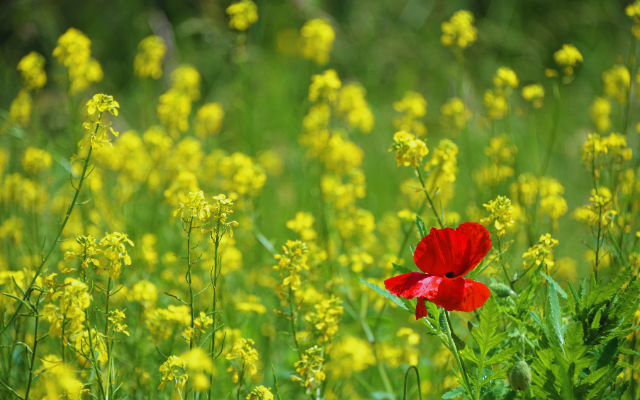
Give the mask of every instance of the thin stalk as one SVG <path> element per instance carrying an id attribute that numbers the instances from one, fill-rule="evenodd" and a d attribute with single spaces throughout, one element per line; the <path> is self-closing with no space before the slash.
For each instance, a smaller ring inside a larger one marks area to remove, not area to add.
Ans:
<path id="1" fill-rule="evenodd" d="M 189 224 L 187 232 L 187 259 L 188 263 L 187 274 L 187 282 L 189 286 L 190 305 L 191 323 L 191 328 L 190 349 L 193 349 L 194 345 L 195 331 L 195 324 L 194 301 L 191 274 L 192 265 L 190 256 L 191 254 L 191 236 L 193 220 L 193 215 L 189 220 Z"/>
<path id="2" fill-rule="evenodd" d="M 449 341 L 449 345 L 456 360 L 458 367 L 463 378 L 466 390 L 470 397 L 474 397 L 471 392 L 471 387 L 467 373 L 466 368 L 463 363 L 460 357 L 459 353 L 452 336 L 453 331 L 452 326 L 450 319 L 449 313 L 447 310 L 443 310 L 445 314 L 447 323 L 445 332 Z"/>
<path id="3" fill-rule="evenodd" d="M 292 334 L 294 339 L 295 347 L 296 345 L 296 350 L 299 356 L 299 359 L 302 360 L 302 356 L 296 333 L 296 321 L 297 321 L 294 310 L 293 301 L 293 291 L 290 285 L 289 288 L 289 299 L 290 317 Z"/>
<path id="4" fill-rule="evenodd" d="M 415 371 L 417 379 L 417 383 L 418 389 L 419 399 L 422 400 L 421 390 L 420 383 L 420 379 L 419 372 L 416 366 L 410 366 L 406 371 L 404 381 L 404 383 L 403 400 L 406 400 L 407 390 L 407 383 L 409 374 L 413 368 Z"/>
<path id="5" fill-rule="evenodd" d="M 107 399 L 104 388 L 102 384 L 102 375 L 97 362 L 91 336 L 91 331 L 89 323 L 90 318 L 89 317 L 88 308 L 84 310 L 85 314 L 85 318 L 87 335 L 89 343 L 90 356 L 91 358 L 90 360 L 96 374 L 98 381 L 98 385 L 103 399 Z M 83 284 L 84 282 L 86 285 L 86 273 L 82 273 Z"/>
<path id="6" fill-rule="evenodd" d="M 419 165 L 416 169 L 419 179 L 424 190 L 425 195 L 441 229 L 445 227 L 445 225 L 441 219 L 433 203 L 433 201 L 426 187 L 420 168 L 420 166 Z"/>
<path id="7" fill-rule="evenodd" d="M 35 304 L 34 310 L 35 316 L 34 341 L 30 363 L 29 368 L 29 373 L 27 385 L 24 398 L 25 400 L 29 400 L 29 395 L 34 375 L 34 365 L 37 354 L 38 336 L 39 317 L 38 308 L 42 294 L 41 291 Z"/>
<path id="8" fill-rule="evenodd" d="M 65 217 L 55 238 L 49 250 L 46 255 L 42 260 L 34 275 L 31 282 L 25 290 L 25 294 L 23 298 L 25 302 L 30 293 L 31 289 L 40 275 L 48 259 L 56 248 L 61 235 L 69 219 L 74 208 L 83 184 L 87 176 L 86 174 L 90 158 L 92 152 L 92 148 L 90 145 L 81 176 L 81 178 L 76 189 L 73 199 L 68 208 Z M 23 302 L 18 302 L 17 307 L 15 311 L 8 321 L 7 324 L 0 328 L 0 335 L 4 333 L 15 319 L 22 307 Z M 101 121 L 101 113 L 98 120 Z M 96 134 L 99 125 L 96 126 Z"/>
<path id="9" fill-rule="evenodd" d="M 215 334 L 217 326 L 217 317 L 216 313 L 217 309 L 217 283 L 218 277 L 221 267 L 218 263 L 218 250 L 221 239 L 220 230 L 220 219 L 217 222 L 217 227 L 215 231 L 215 239 L 211 236 L 214 242 L 214 270 L 211 278 L 213 282 L 213 293 L 212 306 L 213 318 L 211 342 L 211 351 L 212 363 L 215 359 Z M 213 372 L 210 377 L 210 385 L 208 393 L 208 399 L 211 399 L 213 383 Z"/>
<path id="10" fill-rule="evenodd" d="M 506 268 L 502 255 L 500 257 L 500 263 L 501 265 L 508 282 L 512 290 L 513 290 L 514 286 L 512 279 L 509 274 Z M 497 236 L 498 248 L 499 253 L 502 253 L 501 243 L 500 236 Z"/>
<path id="11" fill-rule="evenodd" d="M 242 384 L 244 377 L 245 365 L 243 362 L 243 364 L 240 375 L 238 380 L 237 399 L 238 400 L 240 400 L 240 392 Z"/>
<path id="12" fill-rule="evenodd" d="M 110 277 L 109 275 L 106 294 L 105 317 L 105 327 L 104 331 L 106 343 L 107 357 L 107 395 L 110 396 L 111 394 L 111 378 L 112 370 L 111 349 L 109 337 L 109 315 L 110 289 L 112 281 L 111 275 Z"/>

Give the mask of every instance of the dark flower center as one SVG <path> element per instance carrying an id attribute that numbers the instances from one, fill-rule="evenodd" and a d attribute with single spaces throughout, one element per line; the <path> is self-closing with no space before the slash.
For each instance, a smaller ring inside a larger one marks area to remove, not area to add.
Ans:
<path id="1" fill-rule="evenodd" d="M 454 273 L 452 272 L 448 272 L 444 275 L 448 278 L 452 278 L 454 277 Z"/>

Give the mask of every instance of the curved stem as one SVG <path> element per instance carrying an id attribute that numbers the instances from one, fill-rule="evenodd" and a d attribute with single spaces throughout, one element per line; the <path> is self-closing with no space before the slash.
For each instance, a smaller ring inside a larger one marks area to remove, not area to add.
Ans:
<path id="1" fill-rule="evenodd" d="M 473 398 L 473 394 L 471 392 L 471 387 L 466 369 L 460 357 L 459 353 L 452 336 L 453 332 L 452 325 L 450 319 L 448 310 L 444 310 L 445 315 L 447 324 L 445 332 L 447 336 L 449 343 L 450 348 L 455 358 L 461 375 L 462 375 L 466 391 L 469 395 L 469 396 Z"/>
<path id="2" fill-rule="evenodd" d="M 410 366 L 406 371 L 404 381 L 404 383 L 403 400 L 406 400 L 407 390 L 407 383 L 409 374 L 413 368 L 415 371 L 417 379 L 417 383 L 418 389 L 419 399 L 422 400 L 421 390 L 420 383 L 420 379 L 419 372 L 416 366 Z"/>

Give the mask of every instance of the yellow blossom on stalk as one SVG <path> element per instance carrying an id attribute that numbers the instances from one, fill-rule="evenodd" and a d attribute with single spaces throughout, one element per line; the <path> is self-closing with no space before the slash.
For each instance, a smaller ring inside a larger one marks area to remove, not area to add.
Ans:
<path id="1" fill-rule="evenodd" d="M 180 215 L 180 217 L 184 222 L 189 223 L 196 219 L 203 223 L 207 221 L 211 214 L 209 203 L 205 200 L 204 191 L 199 191 L 197 192 L 190 192 L 188 195 L 186 204 L 180 203 L 178 209 L 174 210 L 173 217 Z"/>
<path id="2" fill-rule="evenodd" d="M 32 51 L 21 59 L 17 66 L 17 70 L 20 71 L 22 76 L 24 87 L 29 90 L 38 89 L 45 85 L 47 78 L 44 68 L 45 62 L 45 58 L 41 55 L 34 51 Z"/>
<path id="3" fill-rule="evenodd" d="M 545 95 L 544 87 L 540 84 L 531 84 L 523 87 L 522 91 L 522 95 L 525 100 L 532 102 L 533 108 L 541 108 L 543 104 L 544 95 Z"/>
<path id="4" fill-rule="evenodd" d="M 123 333 L 127 336 L 130 336 L 129 332 L 126 331 L 127 325 L 121 323 L 126 317 L 124 312 L 120 311 L 116 309 L 116 310 L 109 312 L 108 318 L 110 325 L 115 332 Z"/>
<path id="5" fill-rule="evenodd" d="M 111 147 L 111 140 L 107 138 L 107 130 L 109 129 L 113 135 L 117 137 L 120 134 L 111 128 L 111 123 L 103 124 L 102 119 L 103 113 L 107 110 L 111 115 L 118 116 L 119 103 L 113 99 L 113 96 L 102 94 L 95 94 L 92 99 L 87 102 L 87 117 L 88 121 L 82 124 L 86 131 L 86 137 L 78 143 L 81 149 L 89 145 L 94 148 L 101 147 L 107 142 Z"/>
<path id="6" fill-rule="evenodd" d="M 509 107 L 506 95 L 502 92 L 495 92 L 489 89 L 485 91 L 483 99 L 483 103 L 487 109 L 488 115 L 490 119 L 495 120 L 502 119 L 509 111 Z"/>
<path id="7" fill-rule="evenodd" d="M 563 71 L 565 75 L 569 76 L 573 74 L 573 68 L 583 61 L 583 56 L 575 46 L 571 44 L 564 44 L 562 48 L 554 53 L 553 57 L 555 61 L 560 67 L 564 67 Z"/>
<path id="8" fill-rule="evenodd" d="M 52 163 L 52 158 L 50 154 L 45 150 L 36 148 L 29 146 L 26 150 L 23 156 L 22 161 L 22 166 L 26 172 L 34 175 L 47 170 L 51 167 Z"/>
<path id="9" fill-rule="evenodd" d="M 632 149 L 628 147 L 625 136 L 617 133 L 611 133 L 609 136 L 602 138 L 596 133 L 588 134 L 588 138 L 581 148 L 582 157 L 582 161 L 586 169 L 599 177 L 600 171 L 603 167 L 605 160 L 608 159 L 615 163 L 620 164 L 624 161 L 628 161 L 632 159 L 633 155 Z"/>
<path id="10" fill-rule="evenodd" d="M 331 104 L 335 103 L 338 97 L 338 90 L 342 87 L 342 83 L 339 78 L 336 71 L 333 69 L 329 69 L 320 74 L 312 75 L 312 81 L 309 87 L 309 92 L 308 97 L 310 101 L 314 103 L 319 102 L 327 102 Z"/>
<path id="11" fill-rule="evenodd" d="M 421 121 L 417 121 L 417 119 L 425 116 L 427 112 L 427 103 L 422 94 L 412 91 L 406 91 L 404 94 L 402 99 L 393 103 L 393 107 L 395 111 L 402 114 L 402 115 L 393 119 L 394 127 L 399 130 L 403 130 L 409 132 L 413 132 L 419 137 L 426 135 L 427 131 L 426 127 Z"/>
<path id="12" fill-rule="evenodd" d="M 172 87 L 174 89 L 189 96 L 189 97 L 193 101 L 200 99 L 200 87 L 201 77 L 196 68 L 190 65 L 181 65 L 171 73 Z"/>
<path id="13" fill-rule="evenodd" d="M 273 395 L 270 390 L 272 388 L 267 388 L 261 385 L 256 387 L 249 393 L 249 395 L 245 398 L 248 400 L 273 400 Z"/>
<path id="14" fill-rule="evenodd" d="M 313 227 L 315 220 L 312 214 L 306 212 L 302 212 L 298 211 L 294 218 L 286 222 L 286 227 L 291 230 L 299 234 L 302 240 L 306 242 L 315 240 L 317 238 L 317 234 Z"/>
<path id="15" fill-rule="evenodd" d="M 337 103 L 335 108 L 338 115 L 346 115 L 347 125 L 352 129 L 358 128 L 363 133 L 369 133 L 373 129 L 374 123 L 374 116 L 365 99 L 366 90 L 360 83 L 350 83 L 343 86 L 339 93 Z"/>
<path id="16" fill-rule="evenodd" d="M 90 235 L 87 236 L 79 236 L 74 240 L 82 247 L 82 252 L 77 254 L 72 251 L 67 251 L 64 255 L 64 260 L 72 260 L 76 258 L 81 260 L 81 266 L 84 270 L 92 263 L 96 268 L 104 266 L 104 262 L 102 262 L 96 257 L 103 252 L 98 247 L 94 237 Z"/>
<path id="17" fill-rule="evenodd" d="M 209 377 L 205 374 L 207 373 L 211 374 L 215 371 L 215 367 L 211 358 L 202 348 L 196 347 L 181 355 L 180 359 L 185 363 L 188 374 L 192 377 L 193 387 L 196 392 L 201 392 L 209 389 L 210 385 Z"/>
<path id="18" fill-rule="evenodd" d="M 235 384 L 238 382 L 240 373 L 242 372 L 249 378 L 253 376 L 257 373 L 257 364 L 259 360 L 259 355 L 255 347 L 255 342 L 251 339 L 245 339 L 241 338 L 236 340 L 231 351 L 226 356 L 226 360 L 237 360 L 237 362 L 232 364 L 228 371 L 233 371 L 232 380 Z"/>
<path id="19" fill-rule="evenodd" d="M 559 244 L 558 240 L 551 237 L 549 233 L 541 235 L 539 243 L 529 248 L 522 256 L 525 260 L 523 262 L 523 267 L 526 271 L 530 267 L 544 267 L 547 272 L 555 265 L 554 261 L 552 248 Z"/>
<path id="20" fill-rule="evenodd" d="M 31 96 L 27 90 L 24 89 L 19 92 L 17 97 L 13 100 L 10 106 L 9 113 L 10 118 L 12 122 L 17 123 L 24 127 L 29 126 L 31 122 L 32 107 L 33 105 Z"/>
<path id="21" fill-rule="evenodd" d="M 348 377 L 356 373 L 363 371 L 369 367 L 377 364 L 376 359 L 369 342 L 359 338 L 351 336 L 346 336 L 336 343 L 331 352 L 331 358 L 330 365 L 327 366 L 327 370 L 335 377 Z"/>
<path id="22" fill-rule="evenodd" d="M 304 320 L 312 326 L 318 337 L 318 343 L 331 342 L 338 330 L 338 325 L 344 310 L 341 300 L 334 295 L 327 299 L 324 299 L 314 306 L 315 311 L 307 313 L 304 317 Z"/>
<path id="23" fill-rule="evenodd" d="M 324 362 L 324 358 L 322 358 L 322 349 L 316 345 L 304 351 L 306 352 L 301 356 L 301 360 L 296 362 L 294 366 L 298 375 L 292 376 L 292 380 L 301 382 L 301 384 L 306 390 L 308 392 L 319 387 L 326 378 L 326 376 L 322 368 Z"/>
<path id="24" fill-rule="evenodd" d="M 176 389 L 181 393 L 189 377 L 186 371 L 186 364 L 182 358 L 175 356 L 169 356 L 167 360 L 159 367 L 159 371 L 163 374 L 161 383 L 158 388 L 158 390 L 164 390 L 166 383 L 169 382 L 174 381 Z"/>
<path id="25" fill-rule="evenodd" d="M 626 103 L 626 99 L 630 84 L 630 74 L 625 65 L 618 64 L 603 72 L 602 77 L 604 88 L 604 92 L 606 96 L 615 98 L 620 105 Z"/>
<path id="26" fill-rule="evenodd" d="M 454 46 L 460 49 L 464 49 L 474 43 L 477 39 L 478 29 L 473 26 L 474 20 L 473 13 L 467 10 L 459 10 L 454 13 L 450 20 L 442 23 L 441 26 L 442 31 L 441 42 L 444 46 Z"/>
<path id="27" fill-rule="evenodd" d="M 204 312 L 200 312 L 198 317 L 194 318 L 193 323 L 194 327 L 188 327 L 184 330 L 183 335 L 185 337 L 188 344 L 191 344 L 191 341 L 195 339 L 195 344 L 199 343 L 203 333 L 209 326 L 213 324 L 213 317 L 207 316 Z"/>
<path id="28" fill-rule="evenodd" d="M 105 233 L 105 237 L 101 240 L 99 244 L 104 247 L 103 253 L 110 263 L 109 274 L 110 278 L 115 278 L 121 275 L 122 262 L 125 265 L 131 265 L 132 261 L 126 249 L 126 245 L 134 246 L 134 243 L 126 236 L 128 235 L 118 232 L 114 232 L 112 233 Z"/>
<path id="29" fill-rule="evenodd" d="M 512 206 L 511 201 L 509 198 L 502 196 L 498 196 L 495 200 L 491 200 L 488 204 L 482 204 L 490 214 L 485 218 L 480 221 L 483 224 L 488 225 L 492 225 L 495 229 L 497 236 L 500 237 L 506 233 L 506 228 L 514 225 L 512 214 L 514 210 Z"/>
<path id="30" fill-rule="evenodd" d="M 128 292 L 126 297 L 131 301 L 135 301 L 139 303 L 144 309 L 149 309 L 152 307 L 154 307 L 157 301 L 157 290 L 155 285 L 151 282 L 147 280 L 138 280 Z"/>
<path id="31" fill-rule="evenodd" d="M 398 167 L 402 165 L 406 166 L 417 167 L 422 160 L 428 153 L 428 149 L 426 145 L 422 140 L 418 139 L 412 134 L 405 131 L 399 131 L 394 134 L 394 142 L 389 150 L 390 152 L 395 150 L 395 155 L 394 157 L 397 162 Z"/>
<path id="32" fill-rule="evenodd" d="M 190 308 L 185 305 L 176 306 L 170 305 L 165 309 L 160 309 L 150 310 L 147 314 L 146 324 L 151 334 L 150 339 L 156 344 L 171 337 L 174 330 L 178 328 L 181 330 L 191 324 L 191 319 Z"/>
<path id="33" fill-rule="evenodd" d="M 306 22 L 300 31 L 300 54 L 306 59 L 314 61 L 318 65 L 324 65 L 328 63 L 329 59 L 329 55 L 333 47 L 333 43 L 335 39 L 335 31 L 329 22 L 322 18 L 316 18 Z"/>
<path id="34" fill-rule="evenodd" d="M 141 78 L 151 77 L 156 80 L 162 76 L 162 60 L 167 50 L 164 39 L 158 36 L 152 35 L 143 39 L 138 45 L 138 52 L 134 59 L 134 71 L 135 75 Z"/>
<path id="35" fill-rule="evenodd" d="M 634 24 L 631 30 L 632 33 L 636 39 L 640 39 L 640 1 L 637 0 L 633 3 L 628 5 L 625 9 L 626 14 L 634 20 Z"/>
<path id="36" fill-rule="evenodd" d="M 301 138 L 302 143 L 310 146 L 307 154 L 309 158 L 319 158 L 327 171 L 336 173 L 339 175 L 343 175 L 357 168 L 361 167 L 364 156 L 364 151 L 353 142 L 348 140 L 346 133 L 339 131 L 331 133 L 327 131 L 323 131 L 316 134 L 310 133 L 307 137 Z M 307 142 L 307 138 L 315 138 L 315 142 Z"/>
<path id="37" fill-rule="evenodd" d="M 196 135 L 200 138 L 205 138 L 220 133 L 222 124 L 225 114 L 221 104 L 217 102 L 212 103 L 208 103 L 202 106 L 197 112 L 194 122 Z"/>
<path id="38" fill-rule="evenodd" d="M 220 236 L 228 231 L 230 237 L 233 237 L 232 227 L 236 227 L 240 224 L 235 221 L 228 221 L 229 216 L 234 212 L 231 208 L 233 204 L 232 200 L 228 198 L 224 194 L 220 194 L 212 197 L 213 201 L 209 205 L 212 220 L 216 225 L 213 230 L 218 230 L 218 223 L 220 227 L 220 231 L 216 232 L 218 236 Z"/>
<path id="39" fill-rule="evenodd" d="M 494 85 L 498 88 L 509 88 L 514 89 L 518 87 L 519 83 L 517 76 L 514 71 L 509 68 L 505 67 L 499 67 L 496 74 L 493 79 Z"/>
<path id="40" fill-rule="evenodd" d="M 504 135 L 500 135 L 490 139 L 490 145 L 483 150 L 489 158 L 489 163 L 481 165 L 479 170 L 474 171 L 473 179 L 480 185 L 493 187 L 503 182 L 508 178 L 514 175 L 514 170 L 511 165 L 516 161 L 514 155 L 517 151 L 517 147 L 511 143 L 508 137 Z"/>
<path id="41" fill-rule="evenodd" d="M 192 103 L 190 97 L 186 94 L 174 89 L 169 89 L 166 93 L 162 94 L 159 99 L 160 103 L 157 107 L 158 118 L 171 134 L 174 139 L 178 139 L 180 132 L 184 132 L 188 130 L 189 125 L 188 118 L 191 112 Z"/>
<path id="42" fill-rule="evenodd" d="M 245 31 L 258 20 L 257 6 L 252 0 L 241 0 L 241 1 L 233 4 L 226 8 L 226 13 L 230 16 L 229 27 L 240 31 Z"/>
<path id="43" fill-rule="evenodd" d="M 608 99 L 600 97 L 596 97 L 589 110 L 590 116 L 598 132 L 604 132 L 608 130 L 611 126 L 611 121 L 610 117 L 611 111 L 611 104 Z"/>
<path id="44" fill-rule="evenodd" d="M 51 303 L 45 305 L 44 311 L 44 315 L 50 323 L 49 335 L 53 337 L 61 336 L 64 328 L 64 333 L 65 337 L 69 337 L 79 332 L 83 329 L 85 318 L 85 314 L 84 310 L 89 307 L 92 297 L 88 292 L 88 288 L 86 284 L 71 278 L 65 278 L 64 291 L 59 291 L 52 296 L 52 301 L 59 300 L 59 307 Z"/>
<path id="45" fill-rule="evenodd" d="M 573 218 L 577 220 L 585 223 L 592 227 L 595 226 L 601 226 L 605 235 L 609 227 L 613 227 L 613 221 L 616 215 L 618 214 L 612 193 L 608 188 L 601 186 L 596 189 L 591 189 L 590 204 L 580 207 L 573 212 Z"/>
<path id="46" fill-rule="evenodd" d="M 365 198 L 366 192 L 366 186 L 365 177 L 363 171 L 359 169 L 355 169 L 348 172 L 345 182 L 342 181 L 342 178 L 334 174 L 326 174 L 321 177 L 321 190 L 324 200 L 333 204 L 336 209 L 341 210 L 347 209 L 353 205 L 357 199 Z"/>
<path id="47" fill-rule="evenodd" d="M 462 129 L 466 126 L 468 121 L 472 118 L 472 113 L 460 98 L 454 97 L 447 100 L 447 102 L 441 106 L 441 121 L 443 125 L 458 129 Z"/>
<path id="48" fill-rule="evenodd" d="M 331 109 L 329 105 L 325 103 L 320 103 L 311 107 L 303 119 L 303 126 L 305 129 L 307 131 L 314 134 L 319 131 L 326 130 L 328 127 L 331 116 Z"/>
<path id="49" fill-rule="evenodd" d="M 288 240 L 285 246 L 282 247 L 282 254 L 277 254 L 273 257 L 278 260 L 278 265 L 274 266 L 273 269 L 287 271 L 287 275 L 281 274 L 282 282 L 277 289 L 282 292 L 288 287 L 294 291 L 299 289 L 301 284 L 301 279 L 300 272 L 303 270 L 308 270 L 307 259 L 308 247 L 304 242 Z M 283 295 L 281 292 L 281 298 Z"/>
<path id="50" fill-rule="evenodd" d="M 91 41 L 80 31 L 74 28 L 69 28 L 64 34 L 59 37 L 57 47 L 53 50 L 53 55 L 57 58 L 59 63 L 65 65 L 68 69 L 69 78 L 71 83 L 70 88 L 70 93 L 73 94 L 84 90 L 93 82 L 98 82 L 102 80 L 103 76 L 103 72 L 101 66 L 95 59 L 91 58 Z"/>
<path id="51" fill-rule="evenodd" d="M 222 158 L 217 165 L 220 178 L 221 178 L 220 187 L 223 191 L 228 192 L 232 196 L 236 194 L 252 197 L 257 196 L 264 185 L 267 177 L 262 166 L 256 163 L 253 158 L 240 152 L 236 152 L 228 156 Z"/>

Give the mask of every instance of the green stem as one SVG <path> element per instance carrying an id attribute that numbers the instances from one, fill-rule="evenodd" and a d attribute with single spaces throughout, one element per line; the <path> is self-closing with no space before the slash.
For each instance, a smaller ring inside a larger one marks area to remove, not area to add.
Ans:
<path id="1" fill-rule="evenodd" d="M 453 332 L 452 325 L 450 319 L 448 310 L 444 310 L 446 318 L 446 328 L 445 332 L 447 336 L 449 343 L 450 348 L 455 358 L 461 375 L 462 375 L 466 391 L 471 398 L 473 395 L 471 392 L 471 387 L 467 373 L 466 368 L 463 363 L 460 357 L 459 353 L 452 336 Z"/>
<path id="2" fill-rule="evenodd" d="M 417 383 L 418 389 L 419 399 L 422 400 L 421 390 L 420 383 L 420 379 L 419 372 L 416 366 L 410 366 L 406 371 L 404 381 L 404 383 L 403 400 L 406 400 L 407 390 L 407 383 L 409 374 L 413 368 L 415 371 L 417 379 Z"/>
<path id="3" fill-rule="evenodd" d="M 500 255 L 500 263 L 501 265 L 508 282 L 512 290 L 513 290 L 514 286 L 513 281 L 508 272 L 505 265 L 502 255 Z M 500 253 L 502 253 L 501 242 L 499 234 L 497 237 L 498 247 L 499 254 Z"/>
<path id="4" fill-rule="evenodd" d="M 195 333 L 195 324 L 194 301 L 192 284 L 191 273 L 192 266 L 191 259 L 191 245 L 190 247 L 191 239 L 191 235 L 193 220 L 193 215 L 189 220 L 189 224 L 187 232 L 187 260 L 188 262 L 186 279 L 189 286 L 190 305 L 191 323 L 191 328 L 190 349 L 193 349 L 194 345 Z"/>
<path id="5" fill-rule="evenodd" d="M 109 312 L 110 292 L 110 288 L 112 281 L 111 275 L 110 277 L 109 275 L 106 294 L 105 317 L 105 327 L 104 331 L 106 344 L 107 356 L 107 387 L 106 391 L 108 396 L 112 395 L 111 394 L 111 380 L 112 368 L 111 349 L 109 337 Z"/>
<path id="6" fill-rule="evenodd" d="M 300 360 L 302 360 L 302 356 L 296 333 L 296 320 L 297 322 L 296 315 L 294 310 L 293 301 L 293 291 L 290 285 L 289 287 L 289 299 L 290 317 L 292 334 L 298 355 Z"/>
<path id="7" fill-rule="evenodd" d="M 424 190 L 425 195 L 434 214 L 441 229 L 442 229 L 446 226 L 445 225 L 441 219 L 440 216 L 434 206 L 433 201 L 427 189 L 419 166 L 416 169 L 419 179 Z"/>
<path id="8" fill-rule="evenodd" d="M 26 389 L 24 399 L 28 400 L 31 386 L 33 380 L 34 374 L 34 365 L 37 354 L 38 336 L 39 317 L 38 308 L 42 294 L 41 291 L 36 302 L 34 308 L 32 305 L 35 316 L 34 341 L 31 357 L 29 369 L 29 375 Z"/>
<path id="9" fill-rule="evenodd" d="M 213 234 L 211 237 L 214 242 L 214 270 L 211 278 L 213 282 L 213 293 L 212 306 L 213 318 L 211 342 L 211 354 L 212 362 L 215 361 L 215 334 L 217 326 L 217 317 L 216 313 L 217 307 L 217 282 L 221 267 L 218 263 L 218 250 L 221 239 L 220 230 L 220 221 L 218 218 L 217 227 L 215 231 L 215 239 L 213 239 Z M 208 393 L 208 399 L 211 399 L 213 383 L 213 372 L 210 377 L 210 385 Z"/>

